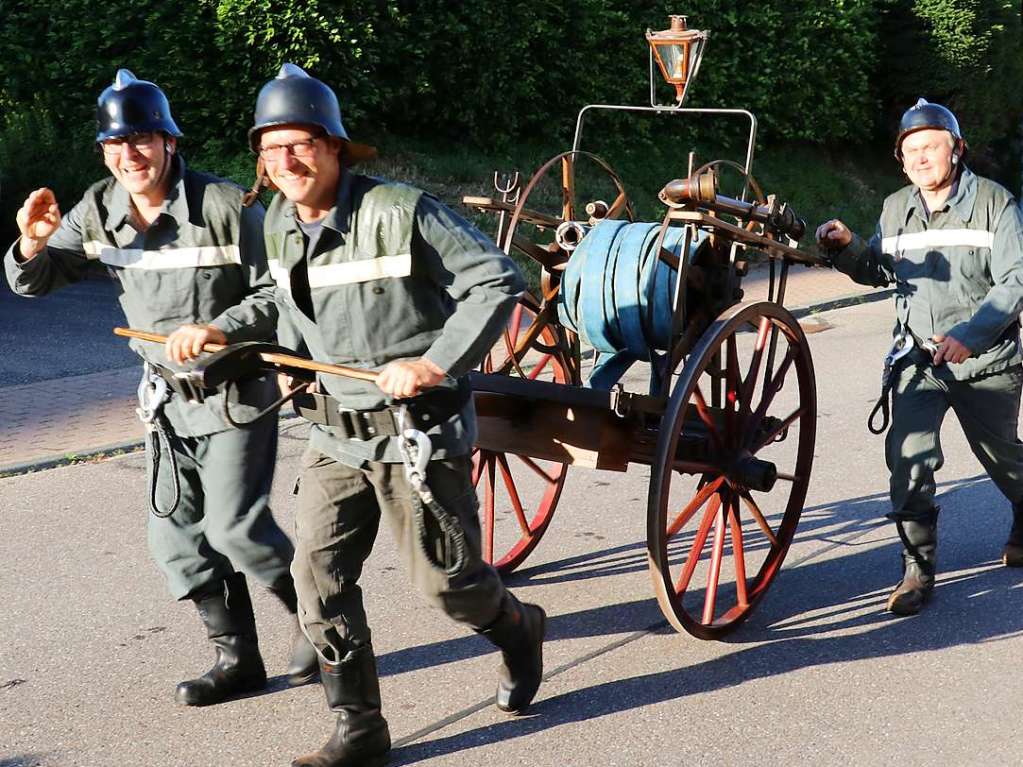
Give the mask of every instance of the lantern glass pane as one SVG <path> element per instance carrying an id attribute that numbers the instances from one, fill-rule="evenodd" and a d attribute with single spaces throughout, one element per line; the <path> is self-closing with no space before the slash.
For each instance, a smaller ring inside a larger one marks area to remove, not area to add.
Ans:
<path id="1" fill-rule="evenodd" d="M 688 46 L 677 44 L 661 44 L 656 47 L 663 63 L 665 78 L 671 83 L 679 83 L 684 82 L 688 72 L 686 57 Z"/>

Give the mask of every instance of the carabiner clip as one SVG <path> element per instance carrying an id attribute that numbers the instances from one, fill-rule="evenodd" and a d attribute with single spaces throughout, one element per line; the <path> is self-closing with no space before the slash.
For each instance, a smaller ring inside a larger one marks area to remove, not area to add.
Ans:
<path id="1" fill-rule="evenodd" d="M 402 405 L 395 417 L 400 434 L 398 442 L 399 451 L 402 457 L 406 479 L 417 489 L 425 485 L 427 467 L 432 454 L 432 442 L 427 434 L 411 426 L 405 427 L 412 422 L 408 418 L 407 406 Z"/>

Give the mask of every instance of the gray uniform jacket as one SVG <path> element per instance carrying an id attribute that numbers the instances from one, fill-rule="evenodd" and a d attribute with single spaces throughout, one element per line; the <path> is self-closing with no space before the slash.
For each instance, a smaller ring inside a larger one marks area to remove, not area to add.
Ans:
<path id="1" fill-rule="evenodd" d="M 281 344 L 306 351 L 317 361 L 376 369 L 394 360 L 426 357 L 447 373 L 449 386 L 476 366 L 501 333 L 524 283 L 516 265 L 478 230 L 434 198 L 413 188 L 343 171 L 334 206 L 325 219 L 313 252 L 306 254 L 306 240 L 297 223 L 294 204 L 278 194 L 268 210 L 265 227 L 268 261 L 277 286 L 276 296 L 281 313 L 278 335 Z M 355 468 L 367 461 L 400 462 L 396 441 L 385 436 L 363 441 L 346 439 L 330 427 L 315 425 L 310 446 Z M 471 400 L 458 414 L 428 429 L 436 458 L 468 453 L 475 439 L 475 421 Z M 372 410 L 387 406 L 386 396 L 373 384 L 334 376 L 321 376 L 321 385 L 347 409 Z"/>
<path id="2" fill-rule="evenodd" d="M 4 261 L 8 282 L 16 293 L 26 296 L 43 295 L 84 278 L 88 271 L 105 269 L 121 287 L 120 302 L 130 327 L 167 335 L 185 323 L 212 324 L 224 332 L 230 343 L 272 339 L 278 312 L 273 299 L 273 282 L 267 269 L 262 235 L 263 211 L 261 207 L 241 208 L 242 189 L 232 183 L 187 169 L 179 156 L 175 158 L 173 185 L 159 217 L 142 233 L 134 226 L 129 193 L 111 177 L 92 185 L 78 204 L 68 212 L 42 252 L 22 264 L 15 259 L 17 243 L 7 250 Z M 176 432 L 184 436 L 200 436 L 230 429 L 222 417 L 223 397 L 218 394 L 197 405 L 173 395 L 164 410 Z M 233 405 L 231 414 L 246 420 L 274 399 L 272 382 L 263 378 L 238 387 L 240 404 Z M 131 340 L 132 347 L 143 359 L 172 369 L 177 367 L 165 357 L 163 345 Z"/>
<path id="3" fill-rule="evenodd" d="M 941 365 L 934 374 L 964 380 L 1020 364 L 1019 315 L 1023 307 L 1023 217 L 1011 194 L 997 183 L 978 176 L 964 166 L 957 187 L 941 209 L 928 213 L 916 186 L 907 186 L 886 199 L 876 233 L 868 243 L 857 237 L 834 257 L 834 266 L 858 282 L 876 286 L 895 284 L 897 317 L 900 327 L 907 327 L 921 340 L 937 334 L 951 336 L 969 348 L 974 355 L 962 363 Z"/>

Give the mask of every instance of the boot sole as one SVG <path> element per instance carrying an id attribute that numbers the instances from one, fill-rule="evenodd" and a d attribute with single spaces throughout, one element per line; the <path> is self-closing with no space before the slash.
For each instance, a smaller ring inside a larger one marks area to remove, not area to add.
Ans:
<path id="1" fill-rule="evenodd" d="M 546 637 L 546 631 L 547 615 L 543 608 L 536 605 L 539 610 L 541 615 L 540 636 L 540 650 L 541 660 L 540 679 L 536 688 L 529 697 L 528 701 L 523 704 L 516 707 L 507 707 L 497 704 L 497 708 L 503 712 L 511 716 L 516 716 L 524 713 L 532 703 L 543 681 L 543 643 Z"/>
<path id="2" fill-rule="evenodd" d="M 390 762 L 390 753 L 375 757 L 361 757 L 353 762 L 348 763 L 360 767 L 386 767 Z M 291 762 L 291 767 L 308 767 L 311 765 L 323 764 L 325 762 L 311 761 L 302 761 L 302 759 L 307 759 L 318 756 L 314 754 L 309 757 L 300 757 Z"/>
<path id="3" fill-rule="evenodd" d="M 900 616 L 911 616 L 919 614 L 930 599 L 930 592 L 925 592 L 919 602 L 908 604 L 903 604 L 899 599 L 905 594 L 892 595 L 888 600 L 886 607 L 887 611 Z"/>
<path id="4" fill-rule="evenodd" d="M 175 693 L 175 702 L 181 705 L 191 707 L 202 707 L 219 704 L 259 692 L 265 689 L 267 685 L 267 681 L 265 680 L 258 684 L 254 683 L 240 687 L 221 697 L 213 699 L 201 699 L 194 701 L 188 700 L 176 690 Z"/>

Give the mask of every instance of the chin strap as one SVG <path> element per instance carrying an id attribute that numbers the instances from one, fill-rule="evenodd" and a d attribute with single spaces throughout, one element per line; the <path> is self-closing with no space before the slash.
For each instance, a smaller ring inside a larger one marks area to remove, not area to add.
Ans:
<path id="1" fill-rule="evenodd" d="M 243 195 L 242 202 L 243 207 L 249 208 L 258 201 L 260 195 L 264 190 L 268 190 L 272 191 L 276 189 L 268 177 L 263 159 L 258 157 L 256 167 L 256 178 L 250 190 Z"/>

